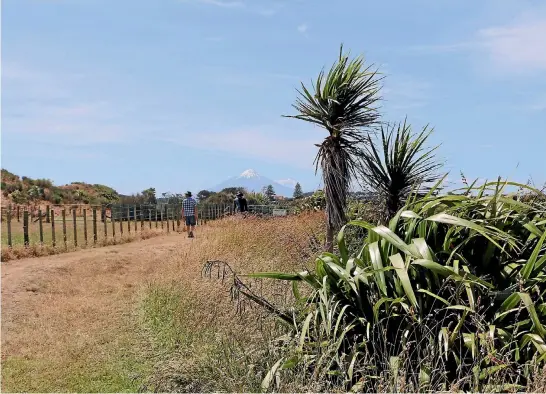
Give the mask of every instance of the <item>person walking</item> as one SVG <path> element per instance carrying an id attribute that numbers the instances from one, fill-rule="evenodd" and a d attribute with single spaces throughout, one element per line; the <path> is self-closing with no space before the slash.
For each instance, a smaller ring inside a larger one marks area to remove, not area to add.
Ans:
<path id="1" fill-rule="evenodd" d="M 185 223 L 188 233 L 188 238 L 193 238 L 195 234 L 193 234 L 197 220 L 197 214 L 198 216 L 197 208 L 197 204 L 196 200 L 192 196 L 192 194 L 189 190 L 185 195 L 186 198 L 183 200 L 182 209 L 182 214 L 185 219 Z"/>
<path id="2" fill-rule="evenodd" d="M 234 201 L 234 211 L 243 213 L 244 212 L 248 212 L 248 206 L 247 201 L 242 192 L 240 191 L 239 191 L 235 200 Z"/>

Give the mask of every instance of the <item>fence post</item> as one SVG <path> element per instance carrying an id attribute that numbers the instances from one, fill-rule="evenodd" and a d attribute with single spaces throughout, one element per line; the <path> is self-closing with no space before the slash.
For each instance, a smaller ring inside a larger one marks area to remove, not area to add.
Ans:
<path id="1" fill-rule="evenodd" d="M 84 232 L 84 238 L 85 246 L 89 245 L 88 244 L 88 240 L 87 221 L 87 210 L 85 207 L 83 210 L 83 214 Z"/>
<path id="2" fill-rule="evenodd" d="M 11 203 L 8 207 L 7 222 L 7 226 L 8 242 L 8 246 L 11 247 L 12 247 L 12 243 L 11 224 L 12 208 Z"/>
<path id="3" fill-rule="evenodd" d="M 97 212 L 96 208 L 93 208 L 93 239 L 95 245 L 97 242 Z"/>
<path id="4" fill-rule="evenodd" d="M 48 205 L 46 205 L 46 223 L 50 223 L 50 206 Z"/>
<path id="5" fill-rule="evenodd" d="M 107 230 L 106 213 L 106 209 L 103 207 L 101 207 L 101 215 L 104 219 L 103 218 L 104 226 L 104 238 L 107 242 Z"/>
<path id="6" fill-rule="evenodd" d="M 157 210 L 157 204 L 155 210 L 154 208 L 155 216 L 155 226 L 156 230 L 158 228 L 158 224 L 157 219 L 158 219 Z"/>
<path id="7" fill-rule="evenodd" d="M 67 249 L 67 239 L 66 220 L 66 209 L 63 209 L 62 212 L 63 230 L 63 238 L 65 249 Z"/>
<path id="8" fill-rule="evenodd" d="M 113 208 L 111 210 L 111 216 L 112 230 L 112 234 L 114 242 L 115 245 L 115 218 Z"/>
<path id="9" fill-rule="evenodd" d="M 74 246 L 77 247 L 77 221 L 76 223 L 77 208 L 75 208 L 72 210 L 73 216 L 73 222 L 74 240 Z"/>
<path id="10" fill-rule="evenodd" d="M 55 210 L 51 209 L 50 214 L 51 225 L 52 231 L 52 246 L 55 247 L 56 247 L 56 241 L 55 226 L 55 222 L 54 211 Z"/>
<path id="11" fill-rule="evenodd" d="M 134 205 L 134 229 L 136 234 L 137 232 L 137 219 L 138 221 L 137 216 L 137 207 L 138 206 Z"/>
<path id="12" fill-rule="evenodd" d="M 128 207 L 127 210 L 127 214 L 128 230 L 128 234 L 130 234 L 131 230 L 130 212 L 130 207 Z"/>
<path id="13" fill-rule="evenodd" d="M 120 208 L 120 214 L 119 218 L 120 224 L 120 237 L 124 236 L 123 235 L 123 224 L 122 211 Z"/>
<path id="14" fill-rule="evenodd" d="M 166 220 L 167 231 L 169 234 L 170 230 L 169 218 L 168 211 L 168 207 L 166 204 L 165 208 Z"/>
<path id="15" fill-rule="evenodd" d="M 23 213 L 23 223 L 24 241 L 24 245 L 27 246 L 29 245 L 29 237 L 28 230 L 29 232 L 28 225 L 29 217 L 29 213 L 26 209 Z"/>
<path id="16" fill-rule="evenodd" d="M 20 222 L 20 207 L 21 206 L 17 205 L 17 210 L 16 208 L 17 214 L 17 221 Z"/>
<path id="17" fill-rule="evenodd" d="M 144 225 L 144 212 L 142 207 L 142 203 L 140 206 L 140 217 L 141 227 L 141 231 L 143 231 Z"/>
<path id="18" fill-rule="evenodd" d="M 40 242 L 43 246 L 43 222 L 42 213 L 41 209 L 38 210 L 39 220 L 39 230 Z"/>
<path id="19" fill-rule="evenodd" d="M 152 227 L 151 214 L 151 210 L 152 209 L 148 208 L 148 212 L 149 224 L 149 229 L 153 228 Z"/>
<path id="20" fill-rule="evenodd" d="M 163 216 L 163 208 L 161 208 L 160 213 L 161 227 L 162 231 L 164 229 Z"/>
<path id="21" fill-rule="evenodd" d="M 177 210 L 176 214 L 177 222 L 177 231 L 180 231 L 180 217 L 181 213 L 180 211 L 182 210 L 178 209 Z"/>

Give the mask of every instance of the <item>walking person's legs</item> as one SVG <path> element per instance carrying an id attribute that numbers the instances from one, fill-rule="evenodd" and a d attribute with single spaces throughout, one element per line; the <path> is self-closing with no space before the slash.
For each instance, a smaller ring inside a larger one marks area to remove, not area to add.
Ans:
<path id="1" fill-rule="evenodd" d="M 193 238 L 193 230 L 194 232 L 196 222 L 195 215 L 190 215 L 192 216 L 186 216 L 185 219 L 186 225 L 188 232 L 188 236 L 189 238 Z"/>

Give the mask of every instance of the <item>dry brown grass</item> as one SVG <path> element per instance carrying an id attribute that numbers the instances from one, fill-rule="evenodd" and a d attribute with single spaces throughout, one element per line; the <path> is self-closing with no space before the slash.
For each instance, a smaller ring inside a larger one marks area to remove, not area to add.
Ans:
<path id="1" fill-rule="evenodd" d="M 321 232 L 322 214 L 293 218 L 261 219 L 230 218 L 198 228 L 195 239 L 189 240 L 183 235 L 162 236 L 136 243 L 80 250 L 74 253 L 11 261 L 3 264 L 2 285 L 2 391 L 137 391 L 145 381 L 153 387 L 181 386 L 175 378 L 185 370 L 202 373 L 204 364 L 212 359 L 221 360 L 226 338 L 233 338 L 233 349 L 240 349 L 240 344 L 250 345 L 260 343 L 256 328 L 258 321 L 250 314 L 236 317 L 234 307 L 221 284 L 201 277 L 202 264 L 209 259 L 221 259 L 229 262 L 240 272 L 298 269 L 307 263 L 315 247 L 308 237 L 312 231 Z M 160 344 L 161 335 L 147 324 L 142 309 L 143 302 L 156 292 L 168 294 L 180 294 L 180 301 L 167 317 L 175 322 L 173 332 L 165 337 L 186 338 L 167 349 Z M 232 370 L 232 377 L 224 380 L 244 389 L 243 382 L 237 382 L 237 373 Z M 234 365 L 246 368 L 246 363 L 234 361 Z M 200 380 L 193 376 L 190 386 Z M 212 380 L 211 375 L 202 375 L 203 379 Z"/>
<path id="2" fill-rule="evenodd" d="M 151 228 L 153 229 L 146 229 L 131 233 L 117 234 L 115 238 L 111 237 L 99 237 L 96 244 L 90 239 L 86 245 L 84 239 L 76 247 L 73 241 L 67 242 L 66 247 L 61 239 L 55 247 L 46 243 L 42 244 L 38 243 L 32 243 L 26 247 L 20 244 L 9 247 L 2 245 L 1 252 L 1 261 L 4 262 L 11 260 L 34 257 L 41 257 L 63 253 L 78 251 L 87 248 L 101 247 L 148 239 L 157 236 L 165 235 L 167 232 L 160 229 Z"/>

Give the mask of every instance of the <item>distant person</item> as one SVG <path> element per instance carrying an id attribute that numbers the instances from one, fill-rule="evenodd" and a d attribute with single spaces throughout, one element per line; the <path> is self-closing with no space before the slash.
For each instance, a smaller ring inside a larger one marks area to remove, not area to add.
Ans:
<path id="1" fill-rule="evenodd" d="M 197 220 L 197 204 L 196 199 L 192 198 L 192 194 L 189 190 L 185 195 L 186 198 L 183 200 L 182 213 L 185 219 L 185 223 L 188 233 L 188 238 L 193 238 L 195 234 L 193 234 Z"/>
<path id="2" fill-rule="evenodd" d="M 234 208 L 235 212 L 239 212 L 243 213 L 244 212 L 248 212 L 248 206 L 247 201 L 242 192 L 238 192 L 236 198 L 234 202 Z"/>

